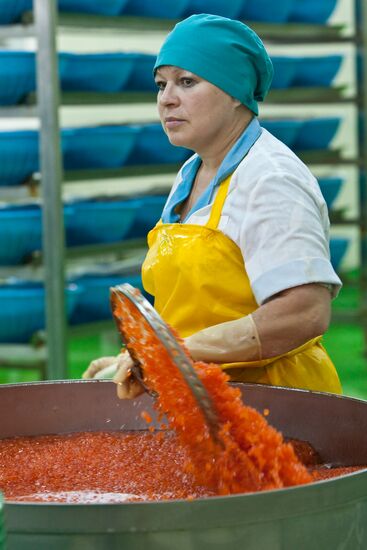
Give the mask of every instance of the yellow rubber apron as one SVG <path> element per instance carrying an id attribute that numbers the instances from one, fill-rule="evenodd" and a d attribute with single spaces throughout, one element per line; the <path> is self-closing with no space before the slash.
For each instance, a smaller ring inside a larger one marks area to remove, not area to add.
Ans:
<path id="1" fill-rule="evenodd" d="M 232 240 L 217 229 L 230 182 L 231 176 L 221 183 L 212 207 L 210 218 L 205 226 L 179 223 L 167 224 L 159 223 L 148 235 L 149 250 L 142 267 L 142 276 L 144 288 L 156 298 L 154 304 L 157 311 L 167 323 L 176 329 L 181 337 L 186 337 L 200 330 L 219 323 L 237 319 L 253 312 L 258 308 L 245 268 L 241 250 Z M 220 366 L 230 375 L 231 380 L 341 393 L 341 385 L 333 363 L 320 342 L 320 338 L 316 338 L 284 355 L 258 361 L 224 364 Z"/>

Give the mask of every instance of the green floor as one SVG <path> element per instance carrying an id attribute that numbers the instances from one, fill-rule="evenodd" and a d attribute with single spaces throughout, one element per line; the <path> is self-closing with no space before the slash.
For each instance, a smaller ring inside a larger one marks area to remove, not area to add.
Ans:
<path id="1" fill-rule="evenodd" d="M 364 354 L 364 335 L 361 327 L 356 324 L 333 322 L 324 338 L 324 343 L 337 368 L 342 382 L 344 393 L 349 396 L 367 399 L 367 358 Z M 69 344 L 69 378 L 80 378 L 83 371 L 92 359 L 98 357 L 106 355 L 114 355 L 118 350 L 118 339 L 114 333 L 107 333 L 95 338 L 74 338 Z M 336 313 L 346 312 L 357 308 L 359 300 L 358 290 L 355 285 L 345 284 L 338 298 L 334 301 L 333 306 Z M 0 369 L 0 383 L 12 383 L 26 381 L 39 380 L 39 373 L 35 370 L 26 371 L 15 369 Z"/>

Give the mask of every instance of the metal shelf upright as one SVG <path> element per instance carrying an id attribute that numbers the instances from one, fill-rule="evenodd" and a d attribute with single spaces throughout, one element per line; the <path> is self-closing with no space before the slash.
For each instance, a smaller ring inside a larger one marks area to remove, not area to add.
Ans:
<path id="1" fill-rule="evenodd" d="M 59 84 L 56 49 L 57 10 L 54 0 L 34 0 L 36 34 L 38 43 L 36 64 L 38 99 L 38 110 L 40 121 L 40 167 L 42 175 L 43 217 L 43 240 L 46 306 L 47 356 L 47 379 L 59 379 L 66 378 L 67 374 L 66 308 L 65 303 L 65 261 L 64 226 L 62 196 L 62 167 L 59 118 Z"/>

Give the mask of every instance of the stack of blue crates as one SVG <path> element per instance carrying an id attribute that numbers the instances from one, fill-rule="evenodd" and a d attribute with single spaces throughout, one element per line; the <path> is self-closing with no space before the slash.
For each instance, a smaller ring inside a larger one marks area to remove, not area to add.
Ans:
<path id="1" fill-rule="evenodd" d="M 337 0 L 277 0 L 232 0 L 225 2 L 221 0 L 163 0 L 156 1 L 148 0 L 58 0 L 58 6 L 60 11 L 92 14 L 106 16 L 131 15 L 133 16 L 178 19 L 197 13 L 209 13 L 221 15 L 226 17 L 250 21 L 261 21 L 273 23 L 302 22 L 321 24 L 325 24 L 333 12 L 337 4 Z M 0 24 L 18 23 L 23 13 L 32 9 L 33 0 L 0 0 Z"/>

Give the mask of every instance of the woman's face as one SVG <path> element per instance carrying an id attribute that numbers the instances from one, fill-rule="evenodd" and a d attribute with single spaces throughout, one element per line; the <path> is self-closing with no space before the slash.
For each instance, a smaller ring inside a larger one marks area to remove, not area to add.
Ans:
<path id="1" fill-rule="evenodd" d="M 165 132 L 173 145 L 186 147 L 200 153 L 205 150 L 227 133 L 236 118 L 236 107 L 240 103 L 231 97 L 220 89 L 207 81 L 188 71 L 172 66 L 162 66 L 156 71 L 155 79 L 158 89 L 158 111 Z"/>

